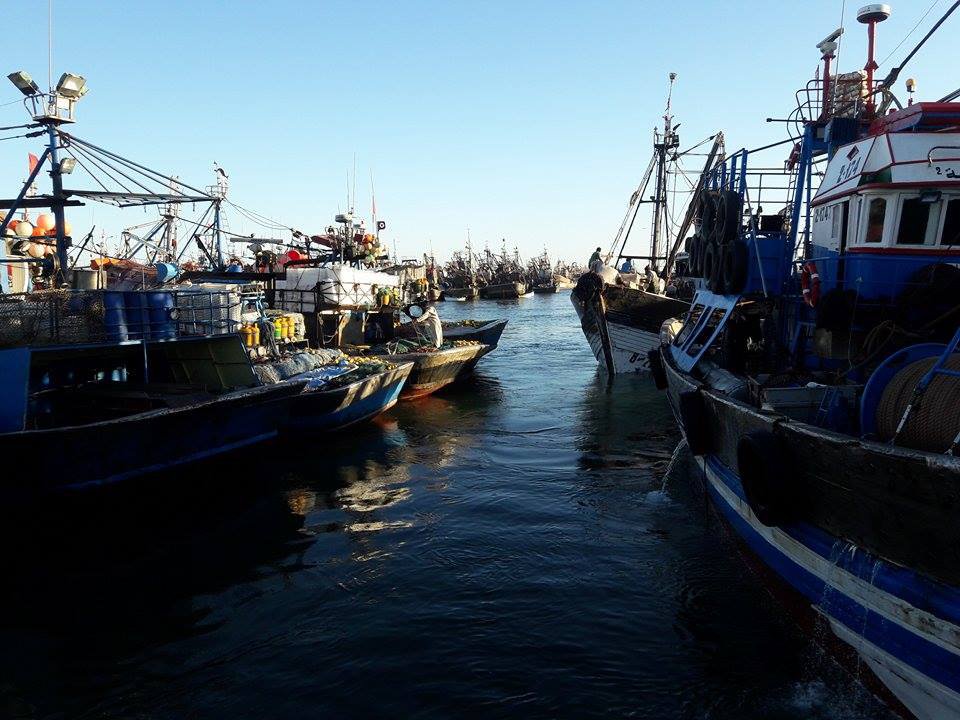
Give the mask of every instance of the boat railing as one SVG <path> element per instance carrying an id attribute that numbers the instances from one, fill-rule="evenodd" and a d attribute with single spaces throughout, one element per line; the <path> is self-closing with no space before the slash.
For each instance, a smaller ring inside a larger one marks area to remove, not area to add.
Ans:
<path id="1" fill-rule="evenodd" d="M 185 336 L 212 335 L 235 333 L 240 329 L 242 300 L 239 291 L 195 289 L 187 291 L 153 290 L 139 291 L 63 289 L 0 295 L 0 348 L 39 346 L 89 344 L 148 340 L 167 340 Z"/>
<path id="2" fill-rule="evenodd" d="M 248 293 L 244 293 L 232 287 L 220 289 L 194 286 L 180 289 L 173 292 L 177 336 L 187 336 L 227 334 L 238 332 L 242 324 L 243 309 L 245 305 L 262 298 L 262 293 L 252 296 Z"/>
<path id="3" fill-rule="evenodd" d="M 756 223 L 758 232 L 772 232 L 783 229 L 782 223 L 774 222 L 776 218 L 789 218 L 792 207 L 795 171 L 789 160 L 781 166 L 749 166 L 751 152 L 745 148 L 731 154 L 712 171 L 708 183 L 708 188 L 715 191 L 726 190 L 736 192 L 742 200 L 744 221 Z M 764 217 L 771 219 L 763 221 Z"/>

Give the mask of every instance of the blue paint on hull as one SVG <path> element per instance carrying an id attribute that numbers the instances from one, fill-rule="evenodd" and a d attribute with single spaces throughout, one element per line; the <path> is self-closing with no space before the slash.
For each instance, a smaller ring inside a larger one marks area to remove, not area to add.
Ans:
<path id="1" fill-rule="evenodd" d="M 290 418 L 289 426 L 291 430 L 316 432 L 329 432 L 371 419 L 393 406 L 397 402 L 407 376 L 403 375 L 373 393 L 334 412 L 312 414 L 298 413 Z"/>
<path id="2" fill-rule="evenodd" d="M 757 556 L 823 613 L 844 626 L 850 631 L 936 682 L 956 692 L 960 692 L 960 657 L 955 653 L 890 620 L 824 581 L 809 568 L 802 565 L 765 537 L 732 506 L 708 478 L 707 489 L 718 510 Z M 851 573 L 878 590 L 886 592 L 951 623 L 955 623 L 960 613 L 960 589 L 941 585 L 908 570 L 894 566 L 859 550 L 854 554 L 843 552 L 848 545 L 811 526 L 799 524 L 782 529 L 787 535 L 837 568 Z M 743 499 L 743 491 L 738 476 L 713 456 L 705 459 L 709 472 L 731 492 Z M 834 550 L 838 545 L 842 546 L 841 553 Z M 866 566 L 871 569 L 863 576 Z"/>

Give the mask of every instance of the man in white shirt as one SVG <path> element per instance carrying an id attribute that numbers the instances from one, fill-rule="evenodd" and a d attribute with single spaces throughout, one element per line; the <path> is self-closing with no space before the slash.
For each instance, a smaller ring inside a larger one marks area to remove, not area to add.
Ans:
<path id="1" fill-rule="evenodd" d="M 417 326 L 427 342 L 437 348 L 441 347 L 443 340 L 443 335 L 442 324 L 436 309 L 432 304 L 429 304 L 421 315 L 415 318 L 411 316 L 412 322 Z"/>

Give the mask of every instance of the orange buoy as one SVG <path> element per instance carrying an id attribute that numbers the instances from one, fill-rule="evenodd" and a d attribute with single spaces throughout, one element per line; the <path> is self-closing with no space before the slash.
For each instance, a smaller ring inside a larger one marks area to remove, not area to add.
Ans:
<path id="1" fill-rule="evenodd" d="M 48 213 L 38 215 L 36 227 L 42 231 L 46 232 L 55 228 L 55 215 Z"/>

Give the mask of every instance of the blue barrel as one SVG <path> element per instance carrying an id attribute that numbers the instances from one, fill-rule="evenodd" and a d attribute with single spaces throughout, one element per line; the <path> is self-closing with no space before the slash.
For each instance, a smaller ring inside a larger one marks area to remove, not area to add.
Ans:
<path id="1" fill-rule="evenodd" d="M 243 271 L 242 265 L 236 264 L 232 264 L 226 267 L 226 272 L 231 273 L 239 273 Z"/>
<path id="2" fill-rule="evenodd" d="M 145 293 L 148 307 L 150 339 L 171 339 L 176 337 L 177 333 L 176 321 L 172 317 L 175 305 L 172 293 L 163 291 L 154 291 Z"/>
<path id="3" fill-rule="evenodd" d="M 150 339 L 150 323 L 149 306 L 146 292 L 138 291 L 128 291 L 123 293 L 125 302 L 125 312 L 128 335 L 130 340 L 139 340 Z"/>
<path id="4" fill-rule="evenodd" d="M 179 273 L 179 269 L 177 265 L 173 263 L 156 263 L 153 267 L 155 268 L 158 282 L 164 283 L 175 279 Z"/>
<path id="5" fill-rule="evenodd" d="M 107 339 L 113 341 L 125 341 L 129 339 L 128 331 L 125 313 L 125 304 L 124 293 L 115 291 L 105 291 L 103 295 L 104 309 L 104 321 Z"/>

